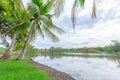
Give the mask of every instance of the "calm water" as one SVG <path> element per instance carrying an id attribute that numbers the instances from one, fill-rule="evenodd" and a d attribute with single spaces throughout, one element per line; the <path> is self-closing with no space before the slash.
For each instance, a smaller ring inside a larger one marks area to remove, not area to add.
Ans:
<path id="1" fill-rule="evenodd" d="M 75 56 L 77 57 L 63 56 L 65 57 L 53 58 L 52 59 L 49 57 L 37 57 L 33 60 L 36 61 L 40 63 L 44 64 L 56 69 L 61 71 L 64 72 L 65 72 L 77 80 L 120 80 L 120 59 L 105 57 L 102 58 L 98 57 L 82 57 L 78 56 L 80 57 Z"/>

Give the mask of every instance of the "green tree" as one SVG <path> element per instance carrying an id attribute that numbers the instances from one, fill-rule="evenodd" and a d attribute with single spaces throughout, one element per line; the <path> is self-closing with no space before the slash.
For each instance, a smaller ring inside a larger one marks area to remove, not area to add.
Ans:
<path id="1" fill-rule="evenodd" d="M 15 24 L 10 27 L 9 26 L 9 30 L 6 30 L 4 34 L 5 35 L 9 36 L 10 37 L 12 41 L 8 49 L 5 54 L 0 58 L 3 59 L 7 59 L 11 57 L 12 53 L 12 52 L 14 45 L 15 42 L 17 37 L 19 37 L 19 35 L 24 34 L 26 34 L 28 29 L 29 22 L 28 21 L 29 17 L 28 19 L 27 13 L 21 1 L 22 0 L 8 0 L 10 1 L 6 0 L 4 0 L 0 2 L 0 5 L 3 6 L 4 10 L 5 8 L 5 13 L 3 14 L 3 18 L 13 24 Z"/>
<path id="2" fill-rule="evenodd" d="M 31 39 L 34 39 L 35 33 L 37 32 L 41 33 L 39 34 L 42 35 L 43 39 L 45 35 L 46 36 L 53 40 L 54 41 L 58 41 L 58 40 L 57 36 L 53 33 L 53 31 L 60 32 L 60 33 L 64 31 L 63 30 L 59 28 L 52 23 L 52 16 L 53 15 L 49 14 L 49 12 L 51 9 L 53 1 L 49 1 L 49 0 L 45 3 L 44 4 L 43 0 L 32 0 L 32 2 L 30 3 L 28 7 L 28 11 L 30 15 L 28 16 L 30 16 L 31 26 L 28 33 L 25 43 L 24 47 L 21 53 L 17 59 L 18 60 L 23 60 L 26 53 L 26 51 Z"/>

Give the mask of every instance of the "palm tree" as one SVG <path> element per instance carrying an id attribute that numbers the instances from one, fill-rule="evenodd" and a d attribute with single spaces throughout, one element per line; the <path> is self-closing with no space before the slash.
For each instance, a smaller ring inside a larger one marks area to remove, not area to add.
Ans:
<path id="1" fill-rule="evenodd" d="M 11 0 L 7 1 L 9 0 L 3 0 L 5 1 L 1 1 L 0 4 L 1 5 L 3 6 L 6 12 L 7 13 L 3 14 L 4 18 L 5 19 L 11 23 L 15 24 L 11 26 L 13 27 L 8 28 L 10 29 L 6 31 L 2 34 L 9 36 L 10 38 L 11 36 L 12 41 L 8 49 L 5 54 L 0 58 L 3 59 L 7 59 L 11 57 L 13 48 L 15 41 L 18 36 L 19 35 L 24 33 L 25 35 L 27 32 L 28 28 L 27 28 L 29 23 L 28 20 L 27 12 L 26 11 L 21 1 L 22 0 Z"/>
<path id="2" fill-rule="evenodd" d="M 58 39 L 56 35 L 52 33 L 54 32 L 52 31 L 60 32 L 60 33 L 64 31 L 63 30 L 59 28 L 52 23 L 52 16 L 53 15 L 49 14 L 49 12 L 52 6 L 53 1 L 48 1 L 45 3 L 44 4 L 43 0 L 31 0 L 33 1 L 29 4 L 28 9 L 28 11 L 30 15 L 28 15 L 32 18 L 30 18 L 31 24 L 31 26 L 29 30 L 28 35 L 26 39 L 25 46 L 24 44 L 24 48 L 21 53 L 17 59 L 18 60 L 23 60 L 28 46 L 31 39 L 34 38 L 36 32 L 39 32 L 42 37 L 45 38 L 43 37 L 47 35 L 47 37 L 48 37 L 54 41 L 58 41 Z"/>

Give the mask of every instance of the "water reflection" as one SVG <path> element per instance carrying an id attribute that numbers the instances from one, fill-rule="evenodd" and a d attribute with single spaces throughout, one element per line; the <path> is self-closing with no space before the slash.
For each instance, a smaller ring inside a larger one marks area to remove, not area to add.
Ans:
<path id="1" fill-rule="evenodd" d="M 36 57 L 34 60 L 41 63 L 52 67 L 56 69 L 67 73 L 73 77 L 77 80 L 120 80 L 120 75 L 119 77 L 120 69 L 120 57 L 118 56 L 107 56 L 109 57 L 103 56 L 92 56 L 88 55 L 80 56 L 67 56 L 59 55 L 57 56 L 56 56 Z"/>
<path id="2" fill-rule="evenodd" d="M 66 57 L 80 57 L 81 59 L 81 57 L 86 59 L 89 58 L 98 58 L 102 59 L 106 58 L 115 62 L 118 62 L 120 65 L 120 55 L 108 55 L 110 54 L 103 56 L 105 55 L 98 54 L 100 55 L 93 55 L 95 54 L 91 55 L 93 54 L 89 55 L 88 54 L 76 55 L 69 55 L 60 53 L 58 54 L 43 54 L 40 56 L 49 57 L 51 59 L 59 58 Z"/>

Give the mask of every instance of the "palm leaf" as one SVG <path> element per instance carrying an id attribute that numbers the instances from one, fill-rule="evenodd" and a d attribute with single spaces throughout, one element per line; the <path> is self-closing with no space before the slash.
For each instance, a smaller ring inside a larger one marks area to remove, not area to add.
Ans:
<path id="1" fill-rule="evenodd" d="M 83 8 L 85 1 L 86 0 L 79 0 L 81 8 L 82 6 Z"/>
<path id="2" fill-rule="evenodd" d="M 36 4 L 37 6 L 41 6 L 43 4 L 43 0 L 32 0 L 32 3 Z"/>
<path id="3" fill-rule="evenodd" d="M 32 17 L 37 13 L 39 13 L 39 8 L 36 4 L 32 3 L 31 2 L 28 6 L 28 8 L 29 16 Z"/>
<path id="4" fill-rule="evenodd" d="M 28 30 L 30 23 L 28 22 L 22 22 L 22 23 L 15 25 L 13 25 L 15 26 L 4 33 L 5 34 L 9 34 L 14 33 L 15 30 L 19 30 L 17 31 L 22 34 L 26 34 Z"/>
<path id="5" fill-rule="evenodd" d="M 54 0 L 53 3 L 54 8 L 53 6 L 53 8 L 55 16 L 58 17 L 62 11 L 64 7 L 65 0 Z"/>
<path id="6" fill-rule="evenodd" d="M 48 29 L 56 31 L 58 33 L 64 33 L 64 30 L 60 29 L 60 28 L 53 24 L 51 17 L 47 17 L 47 16 L 42 15 L 41 14 L 40 19 L 44 22 L 42 23 L 46 25 Z"/>
<path id="7" fill-rule="evenodd" d="M 36 37 L 36 29 L 34 28 L 31 34 L 30 41 L 31 42 L 32 40 L 33 42 Z M 35 24 L 34 26 L 36 26 Z"/>
<path id="8" fill-rule="evenodd" d="M 77 11 L 78 7 L 78 0 L 75 0 L 75 1 L 72 8 L 71 13 L 71 20 L 73 25 L 73 29 L 75 29 L 75 12 Z"/>
<path id="9" fill-rule="evenodd" d="M 45 24 L 44 27 L 43 26 L 44 30 L 44 31 L 46 35 L 46 36 L 54 42 L 55 42 L 59 41 L 58 37 L 54 34 L 52 34 L 54 33 L 50 31 L 46 26 Z"/>
<path id="10" fill-rule="evenodd" d="M 45 16 L 46 12 L 48 14 L 52 6 L 52 3 L 50 1 L 46 2 L 44 5 L 40 6 L 39 5 L 40 14 L 43 15 L 44 14 Z"/>
<path id="11" fill-rule="evenodd" d="M 76 23 L 75 19 L 78 13 L 80 7 L 82 8 L 84 6 L 85 0 L 75 0 L 75 1 L 72 8 L 71 13 L 71 20 L 73 25 L 73 29 L 75 29 L 75 21 Z M 80 6 L 79 5 L 80 3 Z"/>
<path id="12" fill-rule="evenodd" d="M 4 7 L 0 6 L 0 14 L 5 11 Z"/>
<path id="13" fill-rule="evenodd" d="M 38 32 L 42 37 L 43 38 L 44 38 L 44 34 L 41 27 L 39 20 L 36 26 L 36 28 Z"/>
<path id="14" fill-rule="evenodd" d="M 96 18 L 96 0 L 94 0 L 93 3 L 93 7 L 92 14 L 92 18 Z"/>

